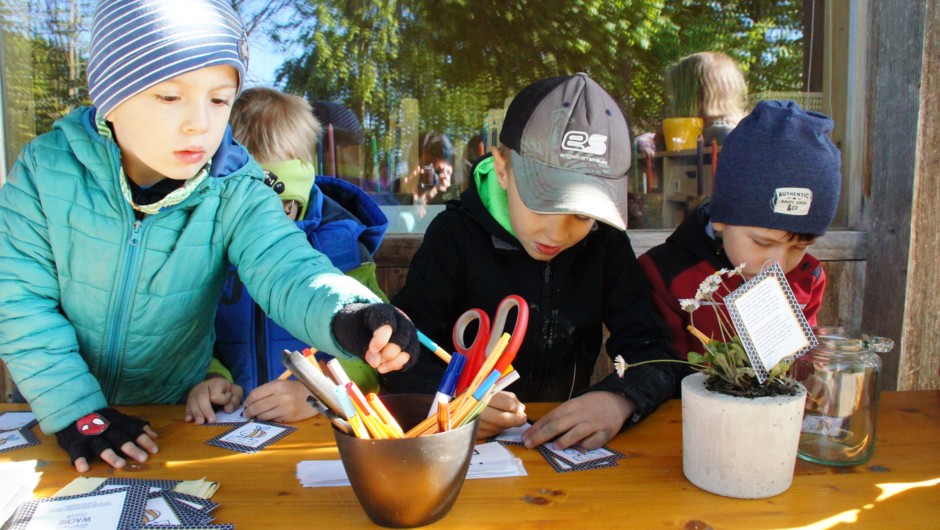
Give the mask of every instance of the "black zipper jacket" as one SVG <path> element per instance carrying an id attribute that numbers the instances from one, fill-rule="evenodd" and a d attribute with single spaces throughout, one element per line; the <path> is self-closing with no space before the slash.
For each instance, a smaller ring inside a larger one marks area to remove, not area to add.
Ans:
<path id="1" fill-rule="evenodd" d="M 391 301 L 410 316 L 417 327 L 445 349 L 453 349 L 452 332 L 454 323 L 466 309 L 481 308 L 492 318 L 500 301 L 509 294 L 519 295 L 529 303 L 530 315 L 526 336 L 513 363 L 522 378 L 508 388 L 524 402 L 560 402 L 589 391 L 604 390 L 624 395 L 635 402 L 638 410 L 627 423 L 635 423 L 652 412 L 676 389 L 675 363 L 657 363 L 629 369 L 623 378 L 614 373 L 591 387 L 590 380 L 597 358 L 602 353 L 603 325 L 611 332 L 605 347 L 611 358 L 621 354 L 629 363 L 661 358 L 675 358 L 667 331 L 652 309 L 647 281 L 639 266 L 626 233 L 599 222 L 584 240 L 547 262 L 531 259 L 514 237 L 488 213 L 471 178 L 470 187 L 431 222 L 409 268 L 406 284 Z M 446 365 L 426 349 L 415 366 L 407 372 L 393 372 L 382 377 L 386 392 L 435 393 Z M 497 178 L 493 172 L 483 178 Z"/>

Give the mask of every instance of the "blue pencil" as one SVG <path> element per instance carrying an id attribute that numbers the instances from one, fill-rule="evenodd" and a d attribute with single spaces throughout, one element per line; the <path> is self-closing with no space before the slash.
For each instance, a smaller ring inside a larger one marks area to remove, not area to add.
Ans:
<path id="1" fill-rule="evenodd" d="M 418 338 L 420 343 L 433 352 L 445 362 L 450 363 L 451 359 L 451 355 L 449 354 L 432 340 L 420 331 L 417 331 Z"/>

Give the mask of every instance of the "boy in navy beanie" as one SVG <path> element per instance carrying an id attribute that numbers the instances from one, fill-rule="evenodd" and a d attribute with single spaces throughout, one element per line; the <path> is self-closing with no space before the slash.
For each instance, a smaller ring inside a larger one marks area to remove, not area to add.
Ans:
<path id="1" fill-rule="evenodd" d="M 228 0 L 102 0 L 95 10 L 88 70 L 89 91 L 96 107 L 77 108 L 24 148 L 0 194 L 0 355 L 45 433 L 54 434 L 80 473 L 97 457 L 118 468 L 157 452 L 156 434 L 144 420 L 124 414 L 111 406 L 187 402 L 187 421 L 215 421 L 214 404 L 230 410 L 240 401 L 242 389 L 210 371 L 216 307 L 230 265 L 239 267 L 243 283 L 261 307 L 296 338 L 340 356 L 362 357 L 381 372 L 402 368 L 418 351 L 415 331 L 407 317 L 334 267 L 327 257 L 311 248 L 305 237 L 283 213 L 281 201 L 264 182 L 261 168 L 232 137 L 227 124 L 232 104 L 242 87 L 247 64 L 246 35 Z"/>
<path id="2" fill-rule="evenodd" d="M 716 188 L 710 201 L 692 212 L 666 241 L 640 257 L 639 261 L 651 283 L 654 305 L 671 330 L 675 349 L 683 359 L 701 343 L 686 330 L 691 321 L 690 313 L 680 308 L 679 299 L 693 299 L 702 280 L 717 271 L 744 265 L 744 277 L 754 277 L 769 260 L 779 263 L 809 323 L 815 326 L 826 284 L 826 278 L 818 260 L 806 251 L 827 230 L 835 215 L 839 200 L 841 181 L 839 151 L 828 137 L 834 122 L 822 114 L 804 111 L 793 101 L 763 101 L 728 135 L 723 147 L 716 174 Z M 698 311 L 695 316 L 695 326 L 707 336 L 719 336 L 718 324 L 713 311 Z M 731 289 L 735 289 L 742 280 L 736 276 L 726 280 Z"/>

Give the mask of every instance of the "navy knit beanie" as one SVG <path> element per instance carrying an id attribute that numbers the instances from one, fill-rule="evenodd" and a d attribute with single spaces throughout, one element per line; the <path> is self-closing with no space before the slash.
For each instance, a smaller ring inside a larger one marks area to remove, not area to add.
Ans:
<path id="1" fill-rule="evenodd" d="M 710 217 L 712 221 L 739 226 L 753 226 L 799 233 L 821 235 L 826 232 L 836 213 L 841 189 L 840 153 L 828 136 L 834 125 L 833 120 L 822 114 L 802 110 L 794 101 L 762 101 L 728 135 L 723 145 L 716 173 L 716 186 L 711 200 Z"/>
<path id="2" fill-rule="evenodd" d="M 91 34 L 91 50 L 87 66 L 87 75 L 90 96 L 98 110 L 99 116 L 106 117 L 122 102 L 155 85 L 185 73 L 212 66 L 231 65 L 237 69 L 239 80 L 239 92 L 244 84 L 248 58 L 247 38 L 239 18 L 227 0 L 101 0 L 95 11 Z"/>

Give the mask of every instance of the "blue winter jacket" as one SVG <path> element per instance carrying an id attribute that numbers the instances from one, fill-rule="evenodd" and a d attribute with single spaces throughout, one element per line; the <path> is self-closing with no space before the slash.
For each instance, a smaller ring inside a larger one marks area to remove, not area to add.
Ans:
<path id="1" fill-rule="evenodd" d="M 309 245 L 328 256 L 335 266 L 345 273 L 352 271 L 369 262 L 380 244 L 388 225 L 388 220 L 377 204 L 362 189 L 342 180 L 325 176 L 317 176 L 309 199 L 305 218 L 295 223 L 306 234 Z M 245 290 L 234 267 L 226 278 L 216 320 L 216 356 L 230 371 L 234 381 L 249 392 L 261 384 L 276 379 L 285 369 L 280 359 L 282 350 L 300 351 L 308 345 L 293 336 L 266 316 Z"/>
<path id="2" fill-rule="evenodd" d="M 303 233 L 285 216 L 275 193 L 262 182 L 262 170 L 228 134 L 213 159 L 211 174 L 182 202 L 138 221 L 119 187 L 121 153 L 117 144 L 96 132 L 93 108 L 80 108 L 55 123 L 53 130 L 25 146 L 0 193 L 0 356 L 47 434 L 59 431 L 86 414 L 111 404 L 179 403 L 206 374 L 215 340 L 214 319 L 222 286 L 231 264 L 240 268 L 242 280 L 263 310 L 296 336 L 320 349 L 348 356 L 336 343 L 331 332 L 332 315 L 347 302 L 377 302 L 377 297 L 310 247 Z"/>

